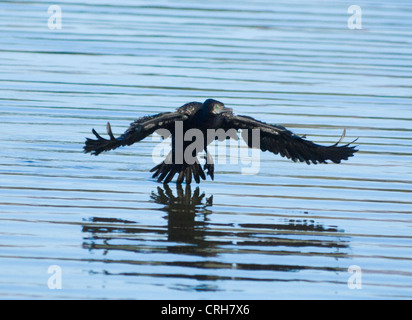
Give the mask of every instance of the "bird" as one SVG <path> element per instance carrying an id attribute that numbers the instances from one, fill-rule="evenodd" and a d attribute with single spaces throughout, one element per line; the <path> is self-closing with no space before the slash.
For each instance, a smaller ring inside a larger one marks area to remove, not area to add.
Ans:
<path id="1" fill-rule="evenodd" d="M 222 102 L 212 99 L 207 99 L 203 102 L 189 102 L 172 112 L 164 112 L 139 118 L 131 123 L 128 129 L 117 138 L 113 135 L 110 122 L 107 122 L 106 128 L 109 139 L 104 138 L 92 128 L 92 132 L 96 139 L 86 138 L 83 152 L 98 156 L 103 152 L 110 151 L 122 146 L 129 146 L 144 139 L 156 131 L 165 130 L 172 138 L 172 146 L 171 150 L 164 160 L 150 170 L 159 183 L 169 184 L 177 174 L 176 184 L 192 183 L 192 177 L 198 184 L 202 180 L 206 180 L 208 175 L 214 181 L 214 164 L 213 159 L 206 147 L 215 140 L 238 139 L 238 131 L 242 132 L 241 136 L 250 148 L 255 148 L 285 157 L 295 162 L 304 162 L 308 164 L 329 163 L 329 162 L 338 163 L 351 157 L 358 151 L 353 144 L 357 139 L 345 145 L 338 145 L 346 135 L 346 129 L 337 143 L 329 146 L 320 145 L 294 133 L 283 126 L 276 124 L 270 124 L 245 115 L 236 115 L 231 108 L 226 107 Z M 190 146 L 193 141 L 182 137 L 192 129 L 200 133 L 204 137 L 199 139 L 197 147 Z M 204 150 L 205 163 L 202 168 L 197 156 Z M 223 135 L 209 135 L 209 131 L 223 131 Z M 258 133 L 257 138 L 253 138 L 253 133 Z"/>

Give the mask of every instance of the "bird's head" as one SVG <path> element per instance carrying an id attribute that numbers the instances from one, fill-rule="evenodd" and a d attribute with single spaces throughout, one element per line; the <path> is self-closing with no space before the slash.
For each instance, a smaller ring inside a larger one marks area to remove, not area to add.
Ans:
<path id="1" fill-rule="evenodd" d="M 203 104 L 203 110 L 205 114 L 209 114 L 218 115 L 224 113 L 232 112 L 234 111 L 230 108 L 225 107 L 225 106 L 223 103 L 216 100 L 211 99 L 207 99 Z"/>

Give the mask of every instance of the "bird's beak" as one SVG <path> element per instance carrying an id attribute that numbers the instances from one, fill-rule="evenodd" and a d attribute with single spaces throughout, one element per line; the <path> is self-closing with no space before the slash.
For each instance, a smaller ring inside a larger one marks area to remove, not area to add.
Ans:
<path id="1" fill-rule="evenodd" d="M 224 107 L 221 111 L 221 113 L 232 113 L 233 111 L 233 109 L 231 108 Z"/>

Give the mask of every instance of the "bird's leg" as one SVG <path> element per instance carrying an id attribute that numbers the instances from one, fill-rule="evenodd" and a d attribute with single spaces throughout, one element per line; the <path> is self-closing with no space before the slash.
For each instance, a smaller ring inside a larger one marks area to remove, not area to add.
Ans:
<path id="1" fill-rule="evenodd" d="M 213 159 L 209 153 L 206 146 L 205 151 L 206 155 L 205 156 L 206 163 L 204 165 L 204 170 L 207 170 L 206 174 L 210 176 L 213 181 L 214 179 L 214 164 Z"/>

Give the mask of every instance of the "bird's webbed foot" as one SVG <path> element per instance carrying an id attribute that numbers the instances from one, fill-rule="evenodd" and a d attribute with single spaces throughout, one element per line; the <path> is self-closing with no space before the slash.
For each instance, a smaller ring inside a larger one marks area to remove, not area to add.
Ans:
<path id="1" fill-rule="evenodd" d="M 210 155 L 206 149 L 206 153 L 205 158 L 206 162 L 204 165 L 204 171 L 206 171 L 206 174 L 210 176 L 213 181 L 214 179 L 214 164 L 213 159 Z"/>
<path id="2" fill-rule="evenodd" d="M 213 181 L 214 179 L 214 164 L 205 164 L 204 167 L 205 172 L 206 170 L 206 174 L 210 176 Z"/>

